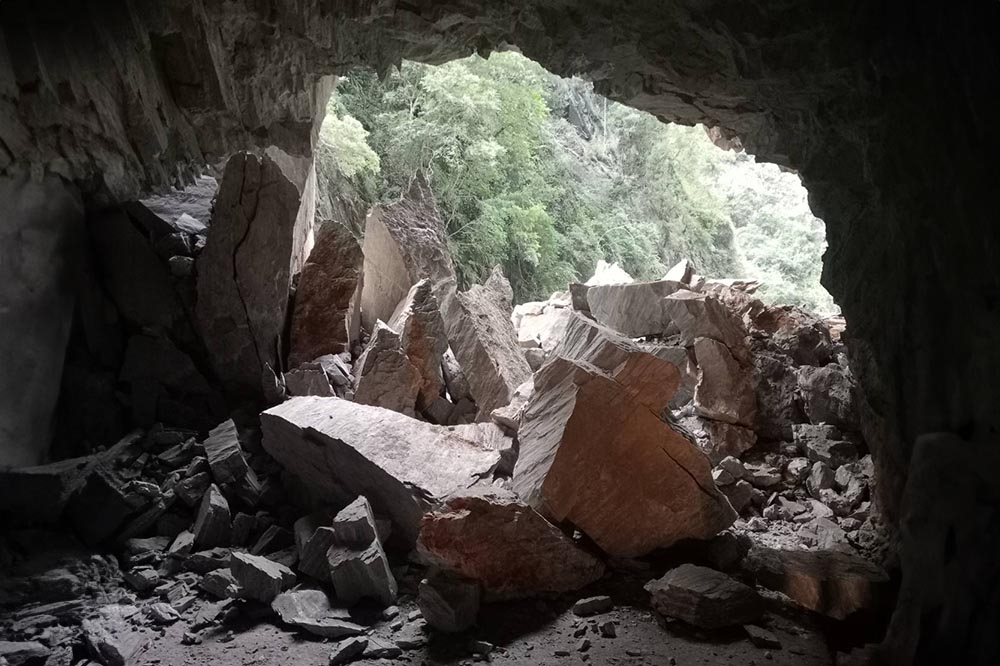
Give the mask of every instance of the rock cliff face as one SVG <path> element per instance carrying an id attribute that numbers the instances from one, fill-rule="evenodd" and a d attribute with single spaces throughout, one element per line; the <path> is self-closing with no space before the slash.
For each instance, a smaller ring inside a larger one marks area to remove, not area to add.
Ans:
<path id="1" fill-rule="evenodd" d="M 13 203 L 12 186 L 25 176 L 49 183 L 61 178 L 90 208 L 189 180 L 207 164 L 216 165 L 237 150 L 275 145 L 292 155 L 308 155 L 330 78 L 355 63 L 384 68 L 404 57 L 434 63 L 511 43 L 558 74 L 588 74 L 602 93 L 672 121 L 714 125 L 723 139 L 737 135 L 750 153 L 798 169 L 810 191 L 812 207 L 827 223 L 829 245 L 824 280 L 851 323 L 849 349 L 863 395 L 863 426 L 877 456 L 881 507 L 893 521 L 913 513 L 901 500 L 917 435 L 937 431 L 955 433 L 954 456 L 971 461 L 974 443 L 994 445 L 1000 422 L 1000 361 L 994 337 L 1000 323 L 1000 228 L 995 224 L 993 172 L 984 166 L 997 149 L 988 104 L 998 86 L 994 36 L 1000 13 L 997 3 L 946 4 L 773 2 L 765 6 L 727 0 L 712 3 L 594 2 L 579 4 L 518 0 L 505 3 L 363 2 L 332 5 L 318 0 L 142 3 L 5 0 L 0 12 L 0 206 L 25 236 L 54 227 Z M 54 291 L 8 298 L 3 291 L 5 326 L 11 300 L 26 317 L 41 308 L 66 321 L 69 309 Z M 939 627 L 915 625 L 907 638 L 933 647 Z M 42 413 L 55 400 L 43 386 L 27 410 Z M 16 262 L 0 264 L 0 284 L 18 285 Z M 970 583 L 954 581 L 960 590 L 947 604 L 971 603 Z M 917 475 L 925 496 L 940 492 L 933 475 Z M 987 558 L 975 545 L 961 548 L 958 557 Z M 4 384 L 3 411 L 19 408 L 7 398 L 17 389 Z M 914 614 L 920 617 L 949 616 L 939 605 Z M 982 501 L 970 497 L 967 515 L 982 509 Z M 951 659 L 972 663 L 967 654 L 952 651 Z"/>

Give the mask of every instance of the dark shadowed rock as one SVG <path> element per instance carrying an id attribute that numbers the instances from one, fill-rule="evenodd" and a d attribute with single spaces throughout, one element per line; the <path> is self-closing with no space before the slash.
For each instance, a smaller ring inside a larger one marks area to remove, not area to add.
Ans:
<path id="1" fill-rule="evenodd" d="M 753 622 L 763 614 L 763 602 L 754 589 L 712 569 L 691 564 L 684 564 L 668 572 L 661 579 L 650 581 L 644 588 L 650 593 L 652 606 L 663 615 L 676 618 L 705 629 L 714 629 Z"/>
<path id="2" fill-rule="evenodd" d="M 213 209 L 213 218 L 207 244 L 197 261 L 198 272 L 196 317 L 217 375 L 230 392 L 252 396 L 270 395 L 272 384 L 264 380 L 280 370 L 278 341 L 284 330 L 292 273 L 301 261 L 307 225 L 313 221 L 301 219 L 300 208 L 305 209 L 299 188 L 270 156 L 259 157 L 242 152 L 232 157 L 227 164 Z"/>
<path id="3" fill-rule="evenodd" d="M 497 266 L 483 285 L 474 285 L 467 291 L 456 294 L 449 308 L 445 308 L 445 320 L 450 346 L 463 371 L 470 388 L 470 392 L 479 409 L 477 420 L 487 420 L 493 409 L 507 405 L 517 387 L 531 376 L 531 371 L 519 347 L 511 319 L 513 293 L 509 283 Z"/>
<path id="4" fill-rule="evenodd" d="M 873 607 L 888 591 L 889 577 L 879 567 L 855 555 L 839 552 L 780 550 L 756 546 L 751 549 L 743 563 L 743 568 L 754 577 L 759 585 L 781 592 L 806 608 L 837 619 L 843 619 L 857 611 Z"/>
<path id="5" fill-rule="evenodd" d="M 510 491 L 488 487 L 459 492 L 446 499 L 441 508 L 427 513 L 422 520 L 417 548 L 422 558 L 431 564 L 478 582 L 488 599 L 510 599 L 578 589 L 600 578 L 604 570 L 603 562 L 579 547 Z"/>
<path id="6" fill-rule="evenodd" d="M 631 354 L 612 377 L 587 364 L 555 356 L 535 376 L 535 391 L 519 429 L 520 451 L 513 478 L 513 488 L 528 504 L 553 521 L 569 520 L 609 554 L 626 557 L 638 556 L 687 538 L 708 538 L 730 525 L 737 516 L 712 481 L 709 461 L 697 447 L 659 418 L 660 409 L 652 409 L 648 404 L 665 405 L 680 380 L 675 366 L 647 354 Z"/>
<path id="7" fill-rule="evenodd" d="M 379 514 L 391 518 L 401 540 L 413 544 L 416 540 L 420 518 L 430 503 L 491 474 L 501 460 L 500 452 L 486 448 L 480 430 L 471 426 L 444 427 L 428 424 L 385 409 L 362 405 L 335 398 L 302 397 L 293 399 L 262 413 L 263 446 L 274 458 L 297 476 L 317 497 L 335 505 L 343 505 L 364 494 Z M 494 424 L 476 424 L 496 429 Z"/>
<path id="8" fill-rule="evenodd" d="M 332 515 L 327 512 L 317 512 L 301 518 L 294 523 L 294 536 L 299 557 L 298 566 L 299 571 L 312 577 L 322 582 L 328 582 L 330 578 L 329 564 L 326 557 L 327 552 L 334 542 L 334 532 L 332 524 Z"/>
<path id="9" fill-rule="evenodd" d="M 804 366 L 798 369 L 798 381 L 806 415 L 813 424 L 825 423 L 850 431 L 856 431 L 858 427 L 858 417 L 854 401 L 854 383 L 850 376 L 838 365 L 831 364 L 824 367 L 814 367 Z"/>
<path id="10" fill-rule="evenodd" d="M 349 351 L 351 342 L 356 339 L 360 322 L 360 285 L 363 257 L 360 245 L 345 225 L 330 220 L 321 224 L 315 235 L 315 244 L 302 268 L 296 292 L 291 320 L 289 362 L 293 367 L 321 356 Z"/>
<path id="11" fill-rule="evenodd" d="M 196 520 L 192 528 L 196 547 L 209 548 L 219 546 L 225 546 L 230 543 L 231 529 L 231 516 L 228 502 L 216 485 L 212 484 L 203 497 Z"/>
<path id="12" fill-rule="evenodd" d="M 475 624 L 480 604 L 480 592 L 478 583 L 451 574 L 437 573 L 421 581 L 418 588 L 417 604 L 428 625 L 439 631 L 450 633 L 463 631 Z"/>

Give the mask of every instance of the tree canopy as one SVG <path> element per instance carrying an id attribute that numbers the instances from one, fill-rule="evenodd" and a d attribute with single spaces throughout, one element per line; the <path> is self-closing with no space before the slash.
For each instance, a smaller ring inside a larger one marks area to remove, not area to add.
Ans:
<path id="1" fill-rule="evenodd" d="M 829 311 L 834 305 L 818 282 L 824 243 L 822 222 L 812 216 L 797 178 L 770 165 L 757 165 L 750 156 L 723 151 L 714 145 L 703 128 L 672 125 L 597 95 L 587 80 L 559 78 L 516 52 L 504 52 L 431 66 L 405 61 L 382 79 L 370 70 L 357 70 L 341 79 L 331 100 L 317 153 L 321 209 L 336 187 L 372 204 L 398 198 L 417 168 L 426 172 L 444 219 L 462 285 L 483 281 L 494 265 L 501 264 L 519 302 L 543 297 L 591 274 L 598 259 L 616 262 L 638 279 L 658 279 L 672 263 L 688 256 L 707 277 L 754 277 L 765 281 L 762 296 Z"/>

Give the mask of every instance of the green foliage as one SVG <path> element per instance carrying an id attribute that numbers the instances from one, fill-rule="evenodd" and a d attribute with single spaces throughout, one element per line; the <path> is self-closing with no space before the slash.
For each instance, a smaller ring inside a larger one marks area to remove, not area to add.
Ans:
<path id="1" fill-rule="evenodd" d="M 822 224 L 803 227 L 801 216 L 781 213 L 779 202 L 741 199 L 733 173 L 758 166 L 714 147 L 703 129 L 666 125 L 649 115 L 596 96 L 589 82 L 553 76 L 535 63 L 515 53 L 496 53 L 486 60 L 475 56 L 434 67 L 405 61 L 382 81 L 371 71 L 359 70 L 340 80 L 322 130 L 319 171 L 337 176 L 319 178 L 321 197 L 325 188 L 343 187 L 370 203 L 398 199 L 416 169 L 423 169 L 439 202 L 462 285 L 483 281 L 498 263 L 511 281 L 517 302 L 545 297 L 572 281 L 589 277 L 599 259 L 617 262 L 638 279 L 658 279 L 670 265 L 687 256 L 707 276 L 753 276 L 774 282 L 774 295 L 808 305 L 817 298 L 819 263 L 809 264 L 822 249 Z"/>

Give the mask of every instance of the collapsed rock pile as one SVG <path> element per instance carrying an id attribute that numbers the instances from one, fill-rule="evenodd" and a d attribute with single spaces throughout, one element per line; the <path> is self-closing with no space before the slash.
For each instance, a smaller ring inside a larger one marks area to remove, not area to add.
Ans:
<path id="1" fill-rule="evenodd" d="M 801 579 L 825 571 L 815 563 L 746 547 L 735 557 L 749 581 L 781 590 L 807 608 L 839 618 L 870 605 L 882 573 L 855 562 L 850 552 L 869 525 L 871 461 L 858 434 L 849 369 L 825 321 L 796 309 L 767 307 L 752 297 L 753 283 L 702 279 L 686 261 L 658 282 L 635 282 L 613 264 L 548 301 L 513 308 L 511 288 L 498 267 L 485 283 L 460 292 L 433 197 L 419 175 L 402 201 L 371 212 L 363 246 L 341 228 L 322 226 L 311 255 L 301 232 L 303 193 L 270 157 L 237 156 L 228 164 L 195 273 L 196 314 L 220 391 L 243 407 L 207 433 L 155 426 L 90 457 L 4 473 L 0 510 L 24 524 L 68 522 L 87 546 L 116 551 L 118 559 L 91 559 L 97 576 L 117 580 L 106 592 L 83 594 L 73 569 L 19 572 L 0 604 L 21 608 L 5 626 L 31 655 L 33 636 L 56 620 L 69 626 L 41 649 L 86 648 L 95 660 L 115 666 L 130 664 L 158 625 L 185 622 L 185 641 L 198 642 L 201 631 L 257 604 L 289 627 L 338 642 L 330 663 L 344 663 L 362 656 L 391 658 L 424 644 L 429 629 L 458 633 L 473 625 L 480 603 L 573 592 L 603 577 L 606 562 L 641 557 L 687 540 L 706 542 L 733 525 L 739 533 L 781 525 L 812 550 L 840 551 L 839 570 L 857 574 L 842 603 L 822 606 Z M 761 603 L 754 589 L 717 571 L 691 565 L 649 583 L 653 606 L 661 612 L 707 628 L 758 620 Z M 55 607 L 30 595 L 50 578 L 66 588 Z M 401 594 L 415 599 L 422 611 L 401 623 L 393 605 Z M 393 640 L 372 633 L 378 622 L 391 622 Z M 4 565 L 31 562 L 30 547 Z M 273 405 L 248 419 L 245 407 Z M 374 623 L 364 608 L 385 609 Z"/>

